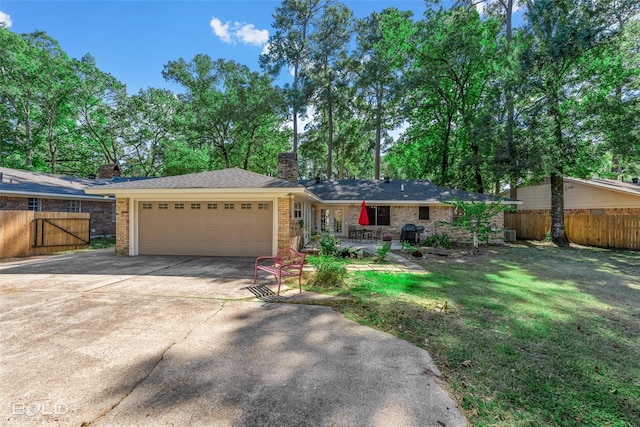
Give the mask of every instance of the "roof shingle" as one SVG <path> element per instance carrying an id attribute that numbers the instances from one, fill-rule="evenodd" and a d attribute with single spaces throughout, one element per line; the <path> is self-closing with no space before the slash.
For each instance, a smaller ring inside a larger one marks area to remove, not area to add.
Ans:
<path id="1" fill-rule="evenodd" d="M 365 200 L 370 201 L 411 201 L 436 202 L 440 203 L 454 200 L 456 198 L 467 201 L 483 201 L 488 202 L 500 200 L 497 197 L 441 187 L 427 180 L 392 180 L 388 182 L 381 180 L 368 180 L 347 179 L 343 180 L 328 180 L 317 182 L 313 180 L 300 181 L 304 186 L 325 201 Z M 505 199 L 506 202 L 512 199 Z"/>
<path id="2" fill-rule="evenodd" d="M 219 170 L 202 172 L 184 175 L 156 178 L 139 181 L 121 182 L 108 185 L 105 189 L 139 189 L 143 190 L 164 189 L 178 189 L 201 188 L 221 189 L 246 188 L 278 188 L 297 187 L 298 185 L 282 179 L 274 178 L 260 174 L 237 168 L 231 168 Z"/>

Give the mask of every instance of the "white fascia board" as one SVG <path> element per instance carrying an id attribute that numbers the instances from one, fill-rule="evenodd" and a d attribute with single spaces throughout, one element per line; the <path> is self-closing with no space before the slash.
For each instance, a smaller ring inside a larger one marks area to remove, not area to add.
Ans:
<path id="1" fill-rule="evenodd" d="M 423 206 L 431 206 L 435 205 L 442 206 L 447 206 L 445 202 L 433 199 L 425 200 L 364 200 L 367 205 L 400 205 Z M 362 200 L 330 200 L 326 201 L 321 201 L 322 204 L 333 205 L 331 204 L 348 205 L 362 204 Z M 502 204 L 522 204 L 522 201 L 503 201 Z M 455 203 L 452 199 L 449 203 Z"/>
<path id="2" fill-rule="evenodd" d="M 443 205 L 443 203 L 437 200 L 371 200 L 363 199 L 367 205 L 415 205 L 413 206 L 421 205 L 425 206 L 430 205 Z M 321 202 L 324 204 L 331 204 L 350 205 L 361 204 L 363 200 L 325 200 Z"/>
<path id="3" fill-rule="evenodd" d="M 114 189 L 110 190 L 106 189 L 91 189 L 86 191 L 91 194 L 109 194 L 118 197 L 123 197 L 139 199 L 156 200 L 166 199 L 171 200 L 184 199 L 184 200 L 197 198 L 204 199 L 213 197 L 220 198 L 224 197 L 229 199 L 248 198 L 256 198 L 286 197 L 290 195 L 306 195 L 304 188 L 268 188 L 264 189 L 246 188 L 184 188 L 182 189 Z"/>
<path id="4" fill-rule="evenodd" d="M 570 183 L 576 183 L 588 186 L 612 191 L 628 195 L 636 196 L 640 197 L 640 185 L 637 190 L 629 188 L 623 188 L 616 186 L 612 184 L 603 183 L 586 180 L 571 178 L 566 178 L 565 176 L 564 181 Z"/>
<path id="5" fill-rule="evenodd" d="M 63 195 L 55 193 L 30 192 L 20 191 L 12 191 L 0 190 L 0 196 L 4 196 L 9 194 L 18 196 L 34 198 L 47 198 L 52 199 L 75 200 L 89 200 L 96 201 L 113 202 L 116 200 L 112 197 L 105 198 L 101 195 L 104 193 L 88 193 L 85 189 L 86 195 Z"/>
<path id="6" fill-rule="evenodd" d="M 306 196 L 305 199 L 310 200 L 314 202 L 320 203 L 324 203 L 324 201 L 312 192 L 308 190 L 305 187 L 304 192 L 304 196 Z M 297 195 L 301 194 L 298 192 L 294 194 Z"/>
<path id="7" fill-rule="evenodd" d="M 501 204 L 506 205 L 519 205 L 523 204 L 523 202 L 519 200 L 512 201 L 504 200 L 501 203 Z M 457 202 L 454 200 L 450 200 L 445 203 L 448 203 L 454 204 Z M 470 201 L 466 200 L 468 201 L 464 201 L 462 202 L 472 203 L 476 201 Z"/>

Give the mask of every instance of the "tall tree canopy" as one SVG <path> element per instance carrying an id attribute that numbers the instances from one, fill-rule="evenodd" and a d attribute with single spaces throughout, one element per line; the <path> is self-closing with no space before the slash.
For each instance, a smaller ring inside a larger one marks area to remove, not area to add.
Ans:
<path id="1" fill-rule="evenodd" d="M 258 58 L 264 75 L 238 63 L 201 54 L 167 62 L 162 71 L 165 79 L 181 86 L 179 93 L 151 87 L 129 95 L 124 84 L 99 68 L 90 53 L 79 59 L 69 58 L 57 41 L 43 32 L 19 35 L 0 27 L 0 165 L 84 176 L 94 174 L 101 163 L 118 163 L 126 175 L 162 176 L 235 166 L 275 176 L 278 153 L 292 149 L 299 155 L 302 176 L 377 178 L 382 174 L 407 178 L 428 178 L 439 184 L 466 190 L 497 193 L 550 175 L 552 186 L 552 238 L 559 246 L 568 244 L 564 228 L 562 180 L 564 176 L 626 178 L 640 175 L 640 2 L 627 0 L 484 0 L 484 14 L 476 12 L 477 1 L 457 0 L 449 9 L 435 8 L 436 1 L 426 2 L 427 12 L 420 17 L 391 7 L 354 22 L 352 10 L 335 0 L 284 0 L 275 8 L 273 29 L 266 52 Z M 524 10 L 522 25 L 513 27 L 511 17 L 516 5 Z M 276 75 L 285 82 L 282 89 L 273 83 Z M 298 125 L 301 117 L 308 119 L 304 129 Z"/>

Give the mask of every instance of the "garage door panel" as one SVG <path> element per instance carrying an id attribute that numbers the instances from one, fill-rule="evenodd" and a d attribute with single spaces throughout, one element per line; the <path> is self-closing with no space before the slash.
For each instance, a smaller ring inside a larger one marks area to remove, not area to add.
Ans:
<path id="1" fill-rule="evenodd" d="M 157 255 L 245 256 L 254 257 L 272 253 L 273 219 L 272 202 L 233 202 L 234 209 L 224 209 L 226 202 L 140 202 L 138 212 L 138 241 L 140 254 Z M 191 209 L 192 203 L 200 205 L 200 209 Z M 183 206 L 183 209 L 175 209 L 176 204 Z M 217 209 L 207 209 L 212 205 L 216 205 Z M 243 204 L 251 209 L 240 209 Z M 258 210 L 258 204 L 264 208 Z"/>

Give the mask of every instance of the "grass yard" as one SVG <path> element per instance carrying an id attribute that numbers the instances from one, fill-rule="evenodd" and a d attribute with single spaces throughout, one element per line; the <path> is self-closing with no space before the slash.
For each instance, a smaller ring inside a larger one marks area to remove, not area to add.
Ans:
<path id="1" fill-rule="evenodd" d="M 351 300 L 330 303 L 335 308 L 356 321 L 391 333 L 428 350 L 436 361 L 450 390 L 473 425 L 564 426 L 640 426 L 640 253 L 579 247 L 564 250 L 542 243 L 521 243 L 507 246 L 483 248 L 479 255 L 453 258 L 432 255 L 420 261 L 427 270 L 427 274 L 399 274 L 368 272 L 350 273 L 344 286 L 339 288 L 310 290 L 352 296 Z"/>

